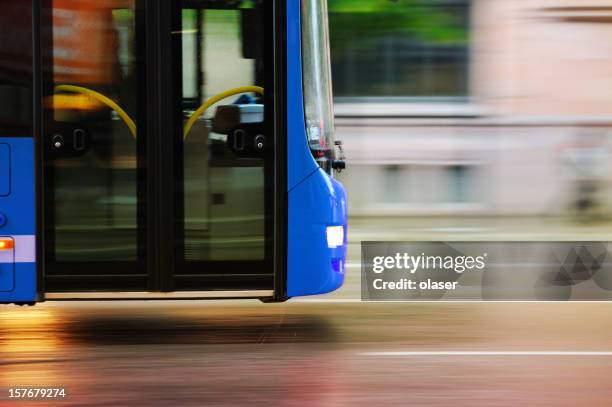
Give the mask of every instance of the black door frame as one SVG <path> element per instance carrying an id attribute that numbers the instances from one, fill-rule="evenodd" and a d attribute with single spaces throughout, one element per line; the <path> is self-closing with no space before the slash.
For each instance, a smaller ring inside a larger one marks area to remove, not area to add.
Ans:
<path id="1" fill-rule="evenodd" d="M 177 2 L 165 0 L 147 0 L 144 9 L 144 33 L 145 41 L 139 41 L 146 46 L 144 62 L 144 84 L 148 93 L 145 108 L 145 119 L 143 131 L 147 139 L 145 156 L 147 173 L 146 214 L 147 223 L 146 244 L 147 266 L 149 277 L 149 291 L 174 291 L 173 274 L 176 262 L 176 240 L 179 230 L 175 221 L 177 186 L 175 181 L 176 167 L 182 161 L 176 159 L 181 150 L 174 135 L 181 134 L 180 122 L 174 102 L 182 97 L 174 93 L 180 89 L 180 78 L 176 74 L 180 68 L 181 55 L 172 55 L 176 50 L 180 50 L 180 36 L 171 34 L 178 23 L 175 19 L 181 14 L 176 12 Z"/>
<path id="2" fill-rule="evenodd" d="M 275 154 L 280 151 L 275 143 L 281 138 L 282 133 L 278 131 L 277 120 L 285 110 L 277 108 L 277 91 L 285 87 L 278 87 L 276 75 L 276 38 L 278 34 L 276 29 L 277 3 L 271 0 L 266 0 L 264 4 L 265 10 L 265 51 L 264 60 L 266 65 L 265 76 L 258 85 L 267 89 L 264 96 L 265 106 L 266 135 L 271 147 L 264 154 L 265 163 L 263 167 L 264 175 L 265 239 L 263 260 L 239 260 L 207 261 L 187 260 L 184 255 L 184 219 L 183 212 L 184 200 L 182 171 L 183 143 L 178 138 L 175 146 L 174 156 L 179 162 L 175 164 L 175 215 L 177 236 L 175 250 L 174 287 L 179 290 L 204 290 L 210 287 L 216 290 L 272 290 L 275 285 L 274 274 L 275 276 L 278 239 L 276 235 L 275 224 L 278 214 L 278 209 L 276 200 L 278 188 L 276 175 L 281 167 L 277 166 Z M 176 15 L 180 14 L 181 6 L 187 9 L 196 8 L 202 5 L 201 2 L 190 0 L 174 0 Z M 182 101 L 179 95 L 173 95 L 175 99 L 174 106 L 182 106 Z M 181 65 L 173 67 L 175 75 L 181 76 Z M 180 22 L 175 21 L 174 32 L 181 29 Z M 174 83 L 175 89 L 181 89 L 182 83 L 178 81 Z M 175 44 L 175 50 L 181 50 L 180 44 Z M 179 59 L 179 55 L 174 55 L 175 60 Z M 179 116 L 176 120 L 183 124 Z M 210 8 L 217 9 L 218 5 Z"/>
<path id="3" fill-rule="evenodd" d="M 177 174 L 182 175 L 182 138 L 167 136 L 181 133 L 182 117 L 175 104 L 182 99 L 179 73 L 181 68 L 180 43 L 180 36 L 171 34 L 180 25 L 180 0 L 136 0 L 136 46 L 139 77 L 137 85 L 139 95 L 144 95 L 146 102 L 141 101 L 138 117 L 140 135 L 137 149 L 138 157 L 138 240 L 139 256 L 144 258 L 143 269 L 147 283 L 143 289 L 162 292 L 173 291 L 184 246 L 178 237 L 182 236 L 183 230 L 181 199 L 183 185 L 177 181 Z M 265 203 L 274 207 L 270 224 L 266 226 L 266 235 L 273 237 L 266 250 L 266 255 L 270 261 L 270 289 L 274 288 L 274 299 L 281 300 L 286 299 L 286 228 L 287 206 L 286 171 L 286 150 L 285 80 L 286 76 L 285 41 L 285 6 L 283 0 L 266 1 L 268 9 L 266 24 L 270 25 L 268 43 L 273 42 L 274 47 L 266 47 L 270 56 L 266 61 L 274 61 L 273 76 L 265 83 L 274 87 L 275 91 L 266 93 L 266 106 L 274 106 L 271 121 L 274 134 L 273 164 L 269 168 L 273 186 L 272 199 Z M 33 0 L 39 25 L 34 31 L 38 36 L 36 58 L 41 67 L 37 69 L 40 92 L 36 92 L 35 124 L 38 128 L 41 163 L 45 163 L 45 145 L 49 130 L 44 127 L 46 110 L 42 109 L 43 96 L 51 94 L 52 73 L 45 72 L 44 66 L 50 66 L 52 46 L 50 0 Z M 110 291 L 140 291 L 137 286 L 110 288 L 93 284 L 66 284 L 69 279 L 64 278 L 51 285 L 51 291 L 84 291 L 106 289 Z M 48 258 L 46 249 L 53 246 L 52 233 L 41 233 L 41 288 L 48 282 L 44 275 Z M 52 187 L 45 190 L 45 181 L 39 185 L 41 207 L 39 214 L 41 232 L 53 224 L 51 211 L 43 211 L 45 193 L 50 195 Z M 101 265 L 98 277 L 116 279 L 118 274 L 105 275 L 104 271 L 110 265 Z M 121 266 L 127 273 L 132 272 L 139 261 Z M 40 178 L 52 175 L 46 165 L 41 165 Z M 94 264 L 80 264 L 75 267 L 99 268 Z"/>

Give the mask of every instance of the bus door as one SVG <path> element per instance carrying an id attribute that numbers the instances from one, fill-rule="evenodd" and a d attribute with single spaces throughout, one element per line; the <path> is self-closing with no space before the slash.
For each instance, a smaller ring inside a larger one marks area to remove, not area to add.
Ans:
<path id="1" fill-rule="evenodd" d="M 63 293 L 174 291 L 227 292 L 229 296 L 239 296 L 246 291 L 271 295 L 274 279 L 274 76 L 272 1 L 198 0 L 50 0 L 42 15 L 43 105 L 42 159 L 43 163 L 44 279 L 47 298 L 62 297 Z"/>

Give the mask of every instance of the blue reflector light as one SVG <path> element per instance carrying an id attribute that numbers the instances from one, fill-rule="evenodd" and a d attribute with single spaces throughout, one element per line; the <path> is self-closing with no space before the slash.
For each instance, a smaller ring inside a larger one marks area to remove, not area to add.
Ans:
<path id="1" fill-rule="evenodd" d="M 332 268 L 335 272 L 342 273 L 344 270 L 344 264 L 342 259 L 332 259 L 331 262 Z"/>

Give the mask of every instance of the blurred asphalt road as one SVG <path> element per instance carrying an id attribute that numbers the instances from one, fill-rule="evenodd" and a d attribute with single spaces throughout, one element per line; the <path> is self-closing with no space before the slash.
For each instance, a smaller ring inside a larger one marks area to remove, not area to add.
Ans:
<path id="1" fill-rule="evenodd" d="M 202 301 L 154 302 L 108 302 L 48 303 L 29 308 L 0 307 L 0 387 L 6 398 L 7 386 L 41 386 L 66 387 L 70 395 L 66 402 L 48 402 L 44 405 L 105 406 L 134 405 L 206 406 L 213 405 L 365 406 L 378 405 L 460 406 L 609 405 L 612 398 L 612 303 L 426 303 L 290 302 L 282 304 L 264 304 L 254 301 L 206 302 Z M 0 405 L 29 405 L 21 402 L 0 399 Z"/>

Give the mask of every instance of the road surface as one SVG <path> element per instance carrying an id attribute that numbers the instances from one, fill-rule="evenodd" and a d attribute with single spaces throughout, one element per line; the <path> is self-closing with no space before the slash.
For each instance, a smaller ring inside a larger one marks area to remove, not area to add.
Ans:
<path id="1" fill-rule="evenodd" d="M 113 302 L 47 303 L 28 308 L 0 307 L 0 405 L 118 406 L 122 405 L 183 406 L 257 405 L 318 406 L 370 406 L 375 405 L 462 406 L 609 405 L 612 398 L 612 303 L 366 303 L 338 300 L 329 302 L 293 301 L 282 304 L 263 304 L 255 301 Z M 68 392 L 67 400 L 28 403 L 6 400 L 8 388 L 13 387 L 65 387 Z"/>

